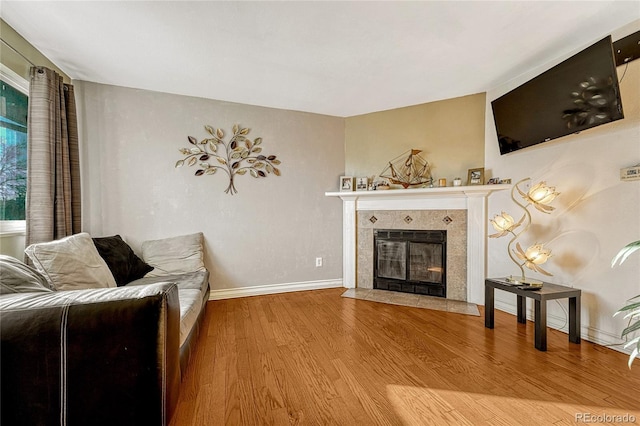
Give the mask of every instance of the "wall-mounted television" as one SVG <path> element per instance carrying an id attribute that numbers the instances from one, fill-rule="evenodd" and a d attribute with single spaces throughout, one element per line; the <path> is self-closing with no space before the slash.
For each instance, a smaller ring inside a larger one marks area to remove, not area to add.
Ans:
<path id="1" fill-rule="evenodd" d="M 501 155 L 624 118 L 612 45 L 611 37 L 608 36 L 543 73 L 491 102 Z"/>

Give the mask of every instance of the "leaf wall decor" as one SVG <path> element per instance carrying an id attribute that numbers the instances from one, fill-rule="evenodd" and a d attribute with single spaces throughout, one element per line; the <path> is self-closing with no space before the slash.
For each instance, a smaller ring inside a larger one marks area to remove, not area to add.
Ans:
<path id="1" fill-rule="evenodd" d="M 186 148 L 182 148 L 178 151 L 185 157 L 175 163 L 175 169 L 186 165 L 190 167 L 197 165 L 200 167 L 195 171 L 195 176 L 212 175 L 221 170 L 225 172 L 229 178 L 229 184 L 224 192 L 232 195 L 237 193 L 234 180 L 237 175 L 244 175 L 248 172 L 254 178 L 263 178 L 271 174 L 279 177 L 281 173 L 277 166 L 281 164 L 276 155 L 270 155 L 266 156 L 262 154 L 262 137 L 257 137 L 253 141 L 247 136 L 251 130 L 236 124 L 232 127 L 233 135 L 228 142 L 224 141 L 224 130 L 207 125 L 203 126 L 209 137 L 200 140 L 192 136 L 188 136 L 188 141 L 191 146 Z"/>

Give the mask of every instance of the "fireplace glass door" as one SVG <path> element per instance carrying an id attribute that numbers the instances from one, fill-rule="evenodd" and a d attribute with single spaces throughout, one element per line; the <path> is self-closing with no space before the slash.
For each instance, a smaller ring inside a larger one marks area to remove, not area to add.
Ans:
<path id="1" fill-rule="evenodd" d="M 406 243 L 393 241 L 379 240 L 376 245 L 377 255 L 377 268 L 379 277 L 392 279 L 405 280 L 407 275 L 406 260 L 407 254 Z"/>
<path id="2" fill-rule="evenodd" d="M 436 283 L 442 283 L 443 277 L 443 261 L 442 244 L 409 242 L 410 261 L 409 276 L 409 281 L 420 281 Z"/>
<path id="3" fill-rule="evenodd" d="M 446 297 L 446 231 L 420 230 L 416 231 L 404 230 L 374 230 L 374 288 L 402 292 L 423 294 L 442 297 Z"/>

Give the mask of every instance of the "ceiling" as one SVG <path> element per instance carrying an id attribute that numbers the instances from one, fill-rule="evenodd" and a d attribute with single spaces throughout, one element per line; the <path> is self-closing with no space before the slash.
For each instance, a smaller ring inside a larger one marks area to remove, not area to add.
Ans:
<path id="1" fill-rule="evenodd" d="M 34 2 L 2 0 L 0 17 L 73 79 L 264 106 L 345 117 L 483 92 L 499 85 L 533 68 L 594 42 L 614 30 L 640 18 L 640 1 L 586 1 L 497 2 L 479 1 L 367 2 L 363 1 L 317 2 L 107 1 Z"/>

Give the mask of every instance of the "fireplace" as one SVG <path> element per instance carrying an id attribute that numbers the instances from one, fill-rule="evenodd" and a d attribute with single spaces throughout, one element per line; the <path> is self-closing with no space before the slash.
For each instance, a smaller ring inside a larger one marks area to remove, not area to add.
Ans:
<path id="1" fill-rule="evenodd" d="M 374 233 L 374 253 L 373 288 L 442 297 L 446 297 L 446 248 L 447 232 L 443 230 L 430 230 L 376 229 Z"/>
<path id="2" fill-rule="evenodd" d="M 343 225 L 343 285 L 347 288 L 373 288 L 373 229 L 447 229 L 447 275 L 446 298 L 482 304 L 484 300 L 484 287 L 486 256 L 487 198 L 493 192 L 511 189 L 511 185 L 498 184 L 454 187 L 426 188 L 413 188 L 401 190 L 355 191 L 326 192 L 327 197 L 339 197 L 342 201 Z"/>

